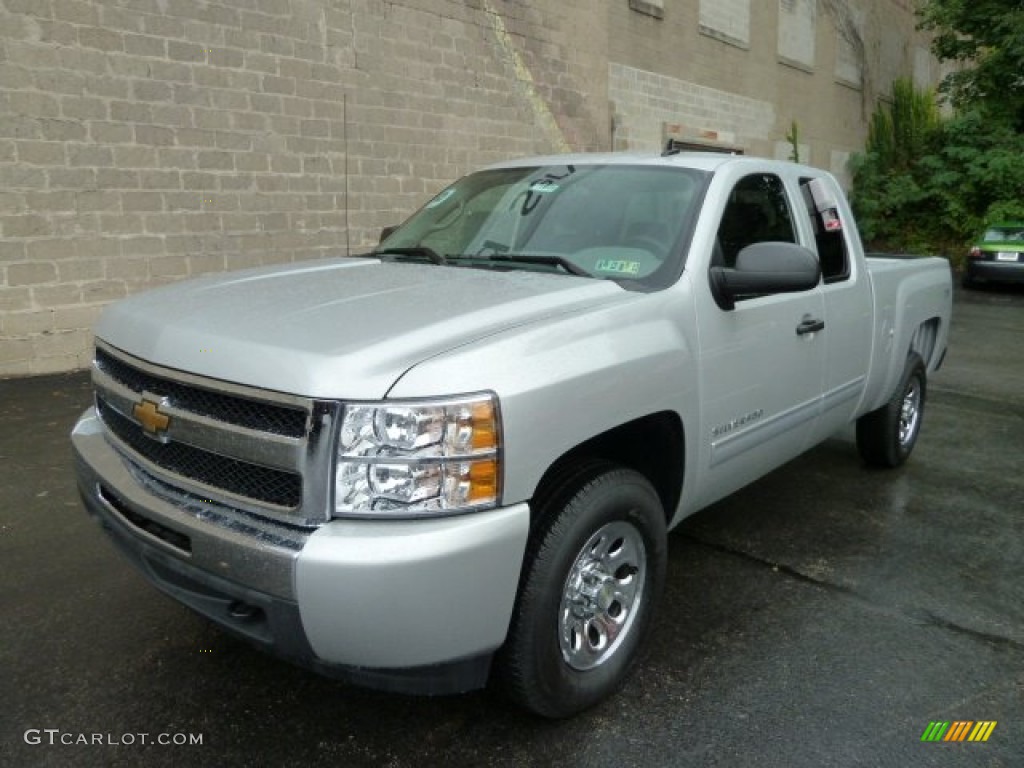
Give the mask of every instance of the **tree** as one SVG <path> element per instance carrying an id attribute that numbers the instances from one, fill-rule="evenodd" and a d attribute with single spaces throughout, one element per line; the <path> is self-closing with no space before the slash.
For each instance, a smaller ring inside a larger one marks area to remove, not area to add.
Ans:
<path id="1" fill-rule="evenodd" d="M 993 122 L 977 111 L 969 111 L 957 115 L 943 123 L 936 151 L 922 158 L 921 171 L 928 179 L 928 185 L 941 203 L 933 214 L 942 219 L 943 228 L 965 240 L 975 238 L 986 225 L 1003 221 L 1024 220 L 1024 133 L 1012 130 L 1007 124 Z"/>
<path id="2" fill-rule="evenodd" d="M 899 170 L 907 170 L 929 149 L 940 127 L 941 117 L 936 102 L 935 92 L 931 89 L 917 89 L 909 79 L 898 79 L 893 83 L 891 104 L 880 106 L 873 115 L 869 127 L 866 152 L 878 154 L 883 166 Z"/>
<path id="3" fill-rule="evenodd" d="M 925 0 L 919 8 L 920 27 L 935 33 L 931 50 L 940 60 L 954 62 L 958 67 L 945 78 L 940 88 L 958 110 L 976 108 L 990 116 L 1006 121 L 1015 131 L 1024 131 L 1024 2 L 1020 0 Z"/>
<path id="4" fill-rule="evenodd" d="M 957 111 L 943 121 L 935 110 L 934 94 L 916 90 L 907 81 L 894 82 L 892 105 L 880 104 L 871 119 L 865 152 L 852 158 L 853 181 L 852 200 L 866 240 L 876 248 L 944 253 L 959 262 L 971 240 L 987 225 L 999 221 L 1024 219 L 1024 0 L 921 0 L 919 8 L 920 27 L 934 33 L 932 52 L 941 60 L 956 64 L 940 87 Z"/>
<path id="5" fill-rule="evenodd" d="M 865 152 L 852 157 L 853 183 L 851 198 L 864 239 L 876 249 L 944 253 L 959 260 L 968 244 L 984 226 L 998 221 L 1024 220 L 1024 135 L 1003 122 L 991 120 L 978 110 L 968 110 L 942 121 L 930 89 L 916 90 L 908 80 L 893 83 L 891 104 L 880 104 L 871 119 Z"/>
<path id="6" fill-rule="evenodd" d="M 942 124 L 934 93 L 931 89 L 917 90 L 909 80 L 901 79 L 893 83 L 891 104 L 881 103 L 872 116 L 864 154 L 854 156 L 851 164 L 853 175 L 852 202 L 864 239 L 877 246 L 899 250 L 932 250 L 949 235 L 923 223 L 934 218 L 934 212 L 939 202 L 935 189 L 921 161 L 935 151 L 941 135 Z"/>

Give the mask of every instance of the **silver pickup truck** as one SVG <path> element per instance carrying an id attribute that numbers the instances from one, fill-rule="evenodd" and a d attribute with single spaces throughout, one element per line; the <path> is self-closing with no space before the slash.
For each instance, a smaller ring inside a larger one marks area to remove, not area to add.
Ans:
<path id="1" fill-rule="evenodd" d="M 500 164 L 466 176 L 440 193 L 367 255 L 203 277 L 122 300 L 106 309 L 96 328 L 95 399 L 72 434 L 83 503 L 154 585 L 222 626 L 280 656 L 362 684 L 397 691 L 450 694 L 496 681 L 521 705 L 549 717 L 569 716 L 604 698 L 622 682 L 652 621 L 666 568 L 666 532 L 681 520 L 853 424 L 863 461 L 893 468 L 908 458 L 922 425 L 927 379 L 945 355 L 951 310 L 950 271 L 940 258 L 866 258 L 847 203 L 832 176 L 814 168 L 768 160 L 709 154 L 549 156 Z"/>

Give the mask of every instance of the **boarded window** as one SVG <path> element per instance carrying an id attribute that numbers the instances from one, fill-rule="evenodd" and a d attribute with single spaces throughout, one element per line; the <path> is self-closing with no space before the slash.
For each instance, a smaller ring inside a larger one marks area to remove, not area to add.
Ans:
<path id="1" fill-rule="evenodd" d="M 701 33 L 744 48 L 749 47 L 750 37 L 750 0 L 700 0 L 699 13 L 699 24 Z"/>
<path id="2" fill-rule="evenodd" d="M 636 12 L 648 15 L 660 19 L 664 17 L 664 0 L 629 0 L 629 7 Z"/>
<path id="3" fill-rule="evenodd" d="M 816 0 L 779 0 L 778 43 L 778 55 L 784 62 L 799 65 L 808 69 L 813 68 L 815 62 L 816 8 Z"/>

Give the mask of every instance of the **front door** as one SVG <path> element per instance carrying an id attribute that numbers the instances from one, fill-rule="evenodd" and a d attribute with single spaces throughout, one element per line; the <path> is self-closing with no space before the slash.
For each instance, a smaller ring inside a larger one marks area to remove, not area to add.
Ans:
<path id="1" fill-rule="evenodd" d="M 812 322 L 825 318 L 821 286 L 805 292 L 749 297 L 736 302 L 734 309 L 724 310 L 715 303 L 709 287 L 698 277 L 694 279 L 699 330 L 701 393 L 703 404 L 701 459 L 708 479 L 698 506 L 703 506 L 735 490 L 805 450 L 820 410 L 825 350 L 821 332 L 807 331 Z M 732 267 L 740 250 L 751 243 L 771 241 L 798 242 L 793 203 L 780 177 L 759 172 L 739 179 L 730 192 L 719 223 L 711 264 Z"/>

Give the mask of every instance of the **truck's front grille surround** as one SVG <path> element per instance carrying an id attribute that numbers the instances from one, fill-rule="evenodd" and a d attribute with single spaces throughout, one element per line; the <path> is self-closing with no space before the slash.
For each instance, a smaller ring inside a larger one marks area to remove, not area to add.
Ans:
<path id="1" fill-rule="evenodd" d="M 170 370 L 133 357 L 98 340 L 93 370 L 96 408 L 112 442 L 135 467 L 158 482 L 146 483 L 151 492 L 166 486 L 259 516 L 302 527 L 316 526 L 328 519 L 330 492 L 330 456 L 340 404 L 266 391 Z M 133 404 L 156 400 L 162 413 L 170 415 L 170 427 L 158 435 L 148 434 L 135 417 Z"/>

